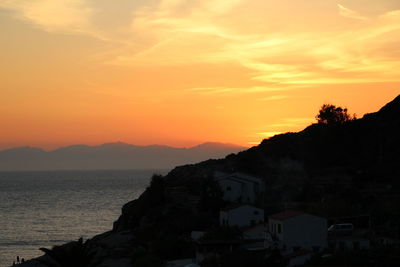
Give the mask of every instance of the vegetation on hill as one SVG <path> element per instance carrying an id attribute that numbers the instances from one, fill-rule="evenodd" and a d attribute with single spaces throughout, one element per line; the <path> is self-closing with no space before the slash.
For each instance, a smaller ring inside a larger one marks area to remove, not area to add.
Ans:
<path id="1" fill-rule="evenodd" d="M 329 104 L 324 104 L 321 108 L 316 118 L 319 124 L 339 124 L 344 123 L 351 120 L 355 120 L 356 119 L 356 115 L 351 116 L 353 115 L 348 114 L 347 109 L 348 108 L 336 107 L 335 105 Z"/>

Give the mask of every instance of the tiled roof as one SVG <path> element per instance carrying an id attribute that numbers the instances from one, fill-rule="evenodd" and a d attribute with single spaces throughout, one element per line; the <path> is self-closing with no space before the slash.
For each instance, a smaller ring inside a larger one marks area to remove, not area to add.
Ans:
<path id="1" fill-rule="evenodd" d="M 250 182 L 254 182 L 258 183 L 262 182 L 262 178 L 248 175 L 243 173 L 235 172 L 236 173 L 231 173 L 215 172 L 214 177 L 215 175 L 216 180 L 223 180 L 227 179 L 234 180 L 238 180 Z"/>
<path id="2" fill-rule="evenodd" d="M 281 220 L 285 220 L 294 217 L 304 214 L 304 212 L 298 211 L 297 211 L 290 210 L 275 214 L 269 216 L 269 219 Z"/>
<path id="3" fill-rule="evenodd" d="M 256 224 L 256 225 L 242 227 L 241 226 L 240 231 L 245 232 L 261 226 L 265 226 L 263 227 L 268 228 L 266 223 L 263 222 L 263 223 Z"/>

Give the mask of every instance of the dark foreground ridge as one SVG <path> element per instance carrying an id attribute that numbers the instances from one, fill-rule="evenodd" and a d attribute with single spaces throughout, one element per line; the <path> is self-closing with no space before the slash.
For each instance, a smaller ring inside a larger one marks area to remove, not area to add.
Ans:
<path id="1" fill-rule="evenodd" d="M 251 204 L 257 207 L 267 216 L 279 213 L 269 218 L 283 220 L 288 213 L 297 216 L 306 212 L 327 219 L 329 224 L 340 222 L 351 222 L 355 228 L 365 229 L 362 239 L 357 239 L 358 248 L 367 239 L 368 246 L 366 254 L 359 250 L 356 254 L 341 254 L 330 246 L 324 253 L 331 256 L 336 266 L 344 266 L 343 261 L 363 259 L 362 266 L 373 266 L 379 260 L 381 266 L 391 266 L 400 262 L 398 250 L 400 225 L 400 95 L 376 113 L 366 114 L 363 118 L 339 124 L 314 124 L 299 132 L 278 135 L 264 141 L 259 145 L 237 154 L 232 154 L 223 159 L 206 161 L 196 164 L 177 167 L 165 176 L 154 176 L 149 186 L 139 198 L 124 205 L 121 214 L 111 231 L 97 236 L 85 242 L 81 240 L 45 251 L 46 255 L 23 266 L 165 266 L 166 262 L 178 259 L 195 258 L 206 249 L 217 257 L 212 260 L 203 257 L 202 266 L 285 266 L 294 258 L 311 253 L 301 249 L 283 257 L 277 249 L 265 248 L 261 257 L 249 256 L 247 251 L 235 248 L 244 243 L 238 228 L 221 226 L 220 213 L 244 204 L 245 199 L 227 200 L 226 193 L 217 182 L 218 173 L 241 173 L 241 177 L 260 177 L 263 188 Z M 328 262 L 317 253 L 312 259 L 316 265 L 322 266 Z M 383 238 L 390 239 L 395 246 L 381 247 Z M 197 239 L 193 237 L 193 231 L 207 232 L 203 238 Z M 301 214 L 293 212 L 277 213 L 289 209 L 302 210 Z M 220 249 L 227 242 L 231 250 Z M 256 259 L 261 259 L 257 262 L 249 262 Z"/>

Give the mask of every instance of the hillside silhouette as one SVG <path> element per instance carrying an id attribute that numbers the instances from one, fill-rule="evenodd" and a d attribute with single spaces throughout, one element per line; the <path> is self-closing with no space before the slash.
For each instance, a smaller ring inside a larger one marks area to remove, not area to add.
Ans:
<path id="1" fill-rule="evenodd" d="M 261 177 L 266 181 L 266 198 L 258 204 L 269 214 L 284 209 L 291 204 L 297 208 L 327 217 L 346 216 L 357 214 L 367 214 L 371 216 L 374 224 L 378 225 L 389 222 L 398 225 L 400 198 L 400 169 L 398 164 L 400 159 L 400 95 L 376 113 L 367 114 L 360 119 L 350 120 L 340 124 L 314 124 L 297 133 L 281 134 L 265 140 L 259 145 L 220 160 L 208 160 L 197 164 L 177 167 L 164 177 L 159 177 L 154 184 L 147 189 L 139 199 L 127 203 L 122 210 L 122 214 L 114 226 L 115 231 L 135 229 L 139 232 L 151 229 L 153 238 L 165 231 L 179 235 L 188 234 L 189 229 L 205 229 L 214 223 L 213 219 L 224 204 L 210 194 L 204 192 L 204 188 L 212 188 L 212 178 L 215 171 L 230 172 L 240 172 Z M 171 187 L 186 188 L 187 194 L 201 198 L 200 207 L 185 208 L 185 212 L 177 212 L 170 216 L 165 213 L 172 204 L 164 201 L 164 193 Z M 179 222 L 186 221 L 185 227 Z M 400 229 L 390 229 L 387 231 L 396 231 Z M 161 219 L 157 214 L 164 214 Z M 201 212 L 207 210 L 207 214 Z"/>
<path id="2" fill-rule="evenodd" d="M 292 179 L 307 178 L 326 172 L 344 173 L 354 176 L 363 176 L 367 179 L 379 181 L 396 181 L 399 174 L 398 161 L 400 157 L 400 95 L 375 113 L 367 114 L 361 119 L 351 120 L 341 124 L 314 124 L 297 133 L 285 133 L 263 140 L 261 144 L 241 152 L 236 155 L 229 155 L 223 160 L 212 160 L 189 166 L 177 167 L 165 177 L 171 180 L 197 176 L 202 173 L 210 173 L 216 170 L 230 172 L 243 172 L 264 177 L 268 179 L 276 174 L 284 172 L 292 173 Z"/>

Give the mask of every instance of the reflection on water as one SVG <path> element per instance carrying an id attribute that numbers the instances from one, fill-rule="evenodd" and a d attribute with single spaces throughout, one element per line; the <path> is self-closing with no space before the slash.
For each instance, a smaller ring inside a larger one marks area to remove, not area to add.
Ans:
<path id="1" fill-rule="evenodd" d="M 149 183 L 152 173 L 160 173 L 160 171 L 68 171 L 66 172 L 0 172 L 0 266 L 10 266 L 17 255 L 26 259 L 42 255 L 38 247 L 49 247 L 77 239 L 82 236 L 86 239 L 100 233 L 111 229 L 114 221 L 118 218 L 123 204 L 138 197 L 144 190 Z"/>

